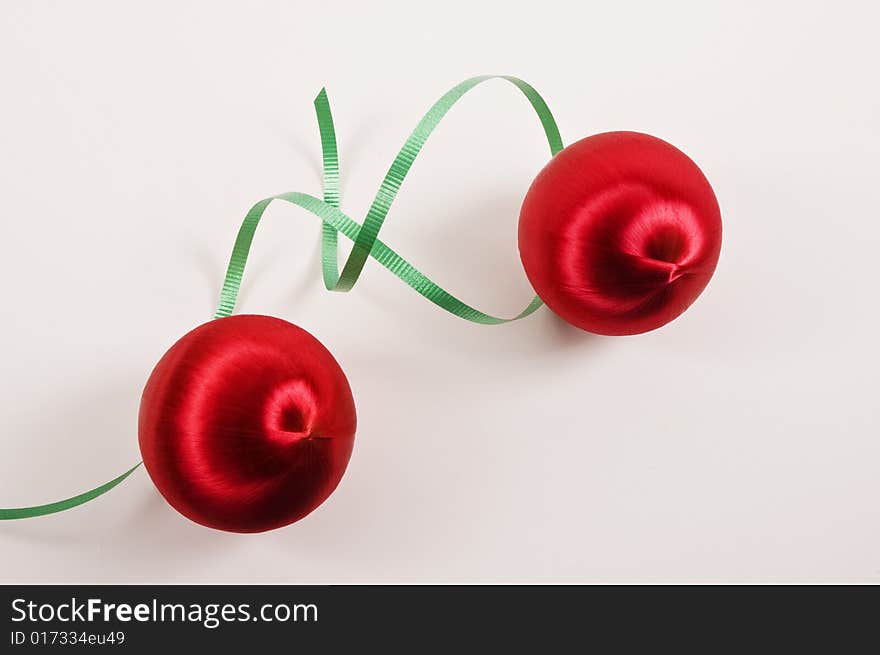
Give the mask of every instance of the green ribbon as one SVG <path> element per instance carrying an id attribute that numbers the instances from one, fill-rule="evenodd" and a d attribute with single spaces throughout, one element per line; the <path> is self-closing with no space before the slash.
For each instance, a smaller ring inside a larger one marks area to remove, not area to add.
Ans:
<path id="1" fill-rule="evenodd" d="M 7 509 L 0 509 L 0 520 L 6 520 L 27 518 L 60 512 L 88 502 L 102 495 L 122 482 L 138 468 L 143 462 L 139 463 L 124 473 L 110 481 L 94 489 L 64 500 L 38 506 Z"/>
<path id="2" fill-rule="evenodd" d="M 282 200 L 303 208 L 322 219 L 322 270 L 326 289 L 334 291 L 350 291 L 358 280 L 367 259 L 371 257 L 424 297 L 449 312 L 464 319 L 481 324 L 500 324 L 528 316 L 543 304 L 536 295 L 525 309 L 513 318 L 501 318 L 489 315 L 468 305 L 440 287 L 380 240 L 378 234 L 406 176 L 428 138 L 453 105 L 471 89 L 483 82 L 499 76 L 478 76 L 462 82 L 441 97 L 422 118 L 395 158 L 380 187 L 362 225 L 358 224 L 339 209 L 339 164 L 333 120 L 325 90 L 321 91 L 314 102 L 322 140 L 324 172 L 324 200 L 302 193 L 292 192 L 275 195 L 257 202 L 246 215 L 235 242 L 221 293 L 220 304 L 214 318 L 230 316 L 234 309 L 244 270 L 256 230 L 267 207 L 275 200 Z M 512 77 L 500 76 L 518 88 L 530 102 L 541 122 L 553 156 L 564 147 L 557 126 L 547 105 L 535 89 L 522 80 Z M 337 252 L 337 232 L 355 242 L 342 271 L 338 273 Z"/>
<path id="3" fill-rule="evenodd" d="M 513 84 L 527 98 L 542 124 L 552 156 L 562 150 L 563 145 L 557 125 L 547 104 L 534 88 L 523 80 L 508 76 L 477 76 L 458 84 L 440 98 L 421 119 L 393 161 L 361 225 L 339 210 L 339 158 L 334 124 L 326 92 L 323 88 L 314 101 L 322 145 L 323 171 L 323 199 L 299 192 L 282 193 L 257 202 L 247 213 L 237 235 L 225 277 L 215 318 L 230 316 L 234 309 L 246 263 L 257 227 L 266 209 L 274 200 L 282 200 L 305 209 L 322 220 L 322 275 L 327 290 L 347 292 L 354 287 L 368 258 L 372 258 L 421 295 L 445 310 L 466 320 L 481 324 L 501 324 L 528 316 L 544 304 L 536 295 L 522 312 L 511 318 L 498 318 L 471 307 L 436 284 L 378 238 L 379 232 L 407 174 L 428 138 L 453 105 L 475 86 L 490 79 L 503 79 Z M 95 499 L 118 485 L 139 467 L 139 463 L 120 476 L 96 488 L 68 499 L 34 507 L 0 509 L 0 520 L 27 518 L 63 511 Z M 338 232 L 354 242 L 341 273 L 338 267 Z"/>

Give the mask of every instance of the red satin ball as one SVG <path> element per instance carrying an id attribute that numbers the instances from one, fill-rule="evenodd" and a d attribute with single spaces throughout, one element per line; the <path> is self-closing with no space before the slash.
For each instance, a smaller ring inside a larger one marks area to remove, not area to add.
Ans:
<path id="1" fill-rule="evenodd" d="M 519 222 L 519 248 L 524 268 L 534 289 L 551 310 L 570 323 L 589 332 L 607 335 L 637 334 L 658 328 L 680 315 L 702 292 L 712 275 L 720 253 L 722 228 L 719 206 L 707 179 L 693 161 L 677 148 L 657 138 L 636 132 L 610 132 L 585 138 L 564 149 L 539 173 L 524 199 Z"/>
<path id="2" fill-rule="evenodd" d="M 308 332 L 283 320 L 265 316 L 239 315 L 210 321 L 186 334 L 163 356 L 152 373 L 143 392 L 139 417 L 139 444 L 146 469 L 163 497 L 184 516 L 205 526 L 233 532 L 259 532 L 284 526 L 305 517 L 329 496 L 341 480 L 352 452 L 356 423 L 355 407 L 348 381 L 332 354 Z"/>

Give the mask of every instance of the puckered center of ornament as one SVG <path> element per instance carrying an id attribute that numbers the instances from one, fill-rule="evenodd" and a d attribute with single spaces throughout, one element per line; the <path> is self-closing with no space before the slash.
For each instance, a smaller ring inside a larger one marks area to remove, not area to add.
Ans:
<path id="1" fill-rule="evenodd" d="M 686 203 L 665 199 L 649 203 L 634 214 L 620 235 L 621 241 L 621 249 L 643 259 L 645 263 L 663 273 L 667 283 L 671 283 L 687 273 L 688 269 L 693 266 L 704 244 L 702 232 L 699 228 L 697 216 L 691 207 Z"/>
<path id="2" fill-rule="evenodd" d="M 659 225 L 649 237 L 645 245 L 645 252 L 648 257 L 656 260 L 675 264 L 678 263 L 686 248 L 686 237 L 675 225 Z"/>
<path id="3" fill-rule="evenodd" d="M 293 442 L 312 437 L 317 407 L 317 398 L 310 384 L 300 379 L 292 379 L 276 387 L 269 396 L 266 402 L 264 414 L 266 433 L 272 439 L 283 442 Z"/>

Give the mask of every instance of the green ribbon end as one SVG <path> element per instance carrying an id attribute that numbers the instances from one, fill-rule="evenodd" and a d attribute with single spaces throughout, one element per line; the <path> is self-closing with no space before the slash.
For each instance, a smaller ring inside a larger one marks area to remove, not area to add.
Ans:
<path id="1" fill-rule="evenodd" d="M 43 505 L 29 507 L 5 509 L 0 509 L 0 520 L 8 520 L 28 518 L 61 512 L 88 502 L 100 496 L 114 488 L 134 472 L 144 462 L 140 462 L 124 473 L 99 487 L 67 499 Z"/>

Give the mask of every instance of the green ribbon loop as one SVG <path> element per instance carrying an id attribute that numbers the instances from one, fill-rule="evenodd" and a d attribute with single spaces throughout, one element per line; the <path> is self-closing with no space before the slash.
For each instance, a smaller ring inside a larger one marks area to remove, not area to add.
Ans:
<path id="1" fill-rule="evenodd" d="M 275 200 L 282 200 L 300 207 L 322 219 L 322 273 L 327 290 L 348 292 L 355 285 L 368 258 L 372 258 L 421 295 L 454 315 L 479 324 L 501 324 L 528 316 L 544 304 L 536 295 L 522 312 L 511 318 L 494 317 L 468 305 L 440 287 L 379 239 L 378 234 L 407 174 L 428 138 L 453 105 L 475 86 L 490 79 L 504 79 L 519 89 L 531 104 L 543 127 L 553 157 L 564 147 L 557 125 L 547 104 L 533 87 L 518 78 L 506 76 L 477 76 L 458 84 L 440 98 L 421 119 L 393 161 L 361 226 L 340 210 L 339 161 L 335 128 L 326 92 L 323 88 L 314 101 L 321 139 L 323 166 L 323 200 L 307 194 L 295 192 L 284 193 L 260 200 L 248 211 L 237 235 L 225 277 L 215 319 L 231 315 L 235 306 L 244 270 L 257 227 L 267 207 Z M 126 472 L 99 487 L 67 499 L 39 506 L 0 510 L 0 520 L 29 518 L 63 511 L 91 501 L 114 488 L 141 466 L 140 462 Z M 340 274 L 338 267 L 338 232 L 354 242 L 352 250 Z"/>
<path id="2" fill-rule="evenodd" d="M 220 303 L 214 318 L 230 316 L 234 309 L 246 263 L 257 227 L 268 205 L 275 200 L 281 200 L 297 205 L 322 219 L 322 268 L 325 286 L 332 291 L 350 291 L 357 281 L 368 257 L 372 257 L 406 284 L 438 306 L 463 319 L 482 324 L 500 324 L 528 316 L 543 304 L 536 295 L 523 311 L 511 318 L 499 318 L 480 311 L 463 302 L 432 281 L 378 238 L 378 234 L 406 176 L 428 138 L 453 105 L 475 86 L 490 79 L 504 79 L 511 83 L 525 95 L 541 121 L 552 156 L 564 148 L 557 125 L 547 104 L 534 88 L 522 80 L 507 76 L 477 76 L 458 84 L 440 98 L 428 111 L 415 128 L 393 161 L 361 226 L 339 209 L 339 163 L 334 125 L 326 93 L 323 89 L 314 102 L 321 135 L 324 170 L 324 200 L 298 192 L 284 193 L 261 200 L 252 207 L 244 219 L 235 242 L 221 293 Z M 337 231 L 355 243 L 340 275 L 337 262 Z"/>

